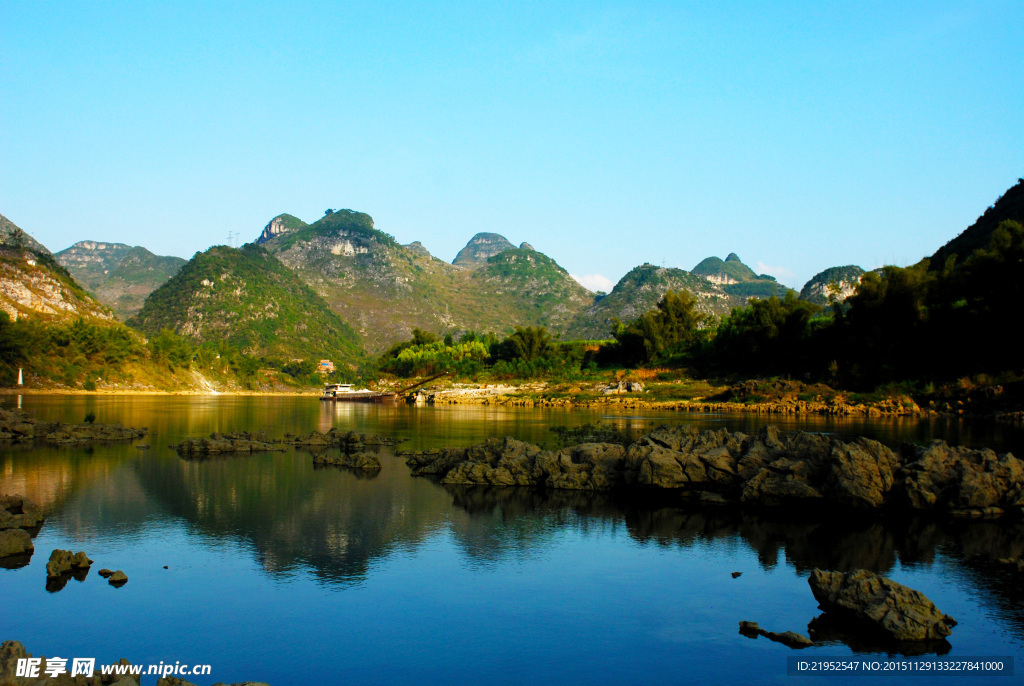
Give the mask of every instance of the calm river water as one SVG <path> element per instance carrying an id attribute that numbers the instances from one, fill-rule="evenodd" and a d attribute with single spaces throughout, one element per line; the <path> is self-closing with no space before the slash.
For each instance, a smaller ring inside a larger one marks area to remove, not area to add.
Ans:
<path id="1" fill-rule="evenodd" d="M 757 621 L 766 630 L 807 632 L 808 621 L 820 614 L 806 581 L 812 568 L 875 570 L 923 592 L 960 622 L 950 639 L 952 656 L 1024 656 L 1024 598 L 1019 579 L 995 560 L 1024 554 L 1024 528 L 1021 524 L 856 518 L 780 517 L 628 501 L 605 494 L 559 493 L 547 496 L 516 489 L 457 489 L 411 476 L 403 461 L 384 448 L 380 474 L 368 476 L 339 468 L 314 469 L 309 452 L 295 451 L 186 462 L 166 446 L 186 438 L 235 429 L 264 429 L 273 436 L 339 427 L 409 439 L 407 448 L 472 444 L 495 434 L 552 444 L 551 426 L 607 421 L 638 431 L 685 422 L 752 432 L 766 420 L 755 416 L 717 416 L 471 407 L 419 407 L 320 403 L 314 398 L 23 396 L 22 406 L 39 418 L 78 422 L 91 410 L 100 422 L 150 427 L 146 451 L 127 444 L 74 449 L 0 444 L 0 492 L 25 493 L 49 513 L 29 566 L 0 570 L 1 640 L 20 639 L 34 655 L 213 665 L 212 675 L 197 682 L 260 680 L 276 686 L 313 683 L 562 684 L 789 683 L 786 657 L 877 655 L 872 647 L 834 642 L 800 651 L 737 633 L 739 620 Z M 934 438 L 1021 453 L 1021 431 L 953 422 L 812 420 L 778 422 L 782 427 L 871 436 L 891 445 Z M 45 588 L 45 562 L 52 548 L 84 550 L 95 560 L 92 573 L 54 593 Z M 94 573 L 102 567 L 125 570 L 130 583 L 115 590 Z M 1024 664 L 1017 664 L 1017 677 L 968 678 L 957 683 L 1019 683 Z M 903 677 L 871 679 L 874 684 L 904 682 Z M 828 683 L 864 683 L 852 676 Z"/>

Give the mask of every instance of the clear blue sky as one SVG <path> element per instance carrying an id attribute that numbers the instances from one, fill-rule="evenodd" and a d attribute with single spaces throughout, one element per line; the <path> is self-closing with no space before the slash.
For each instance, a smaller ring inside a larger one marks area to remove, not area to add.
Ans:
<path id="1" fill-rule="evenodd" d="M 486 230 L 529 242 L 577 275 L 601 275 L 614 281 L 643 261 L 690 269 L 705 256 L 737 252 L 746 263 L 797 287 L 824 267 L 852 263 L 867 267 L 915 262 L 960 232 L 1024 172 L 1024 2 L 601 3 L 429 3 L 0 2 L 0 211 L 56 252 L 83 238 L 141 244 L 157 253 L 189 257 L 235 232 L 252 241 L 271 217 L 286 211 L 313 222 L 328 208 L 360 209 L 403 243 L 419 240 L 434 254 L 449 261 L 474 233 Z"/>

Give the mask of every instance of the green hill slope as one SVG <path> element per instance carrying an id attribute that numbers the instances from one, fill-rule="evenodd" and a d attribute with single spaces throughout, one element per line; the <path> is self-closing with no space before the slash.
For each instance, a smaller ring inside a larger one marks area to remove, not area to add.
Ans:
<path id="1" fill-rule="evenodd" d="M 633 269 L 619 281 L 608 295 L 600 298 L 591 306 L 577 316 L 564 334 L 563 338 L 594 339 L 608 338 L 614 317 L 624 322 L 633 320 L 654 308 L 667 291 L 687 291 L 695 296 L 698 310 L 709 314 L 720 315 L 728 313 L 732 307 L 742 304 L 744 301 L 725 292 L 721 286 L 684 270 L 645 264 Z"/>
<path id="2" fill-rule="evenodd" d="M 176 273 L 187 261 L 173 256 L 159 256 L 142 247 L 122 244 L 91 241 L 81 241 L 55 255 L 58 261 L 102 303 L 112 308 L 121 319 L 128 319 L 140 310 L 146 297 Z"/>
<path id="3" fill-rule="evenodd" d="M 972 252 L 987 245 L 992 234 L 1002 221 L 1010 219 L 1024 224 L 1024 179 L 1019 179 L 1017 184 L 1010 188 L 969 227 L 937 251 L 930 259 L 930 269 L 941 270 L 948 258 L 955 255 L 959 264 Z"/>
<path id="4" fill-rule="evenodd" d="M 237 249 L 218 245 L 196 255 L 173 277 L 150 295 L 139 313 L 127 323 L 150 335 L 167 328 L 198 343 L 224 340 L 251 354 L 282 359 L 332 359 L 337 364 L 355 363 L 362 355 L 356 334 L 346 322 L 328 307 L 327 303 L 278 260 L 260 246 L 250 244 Z"/>

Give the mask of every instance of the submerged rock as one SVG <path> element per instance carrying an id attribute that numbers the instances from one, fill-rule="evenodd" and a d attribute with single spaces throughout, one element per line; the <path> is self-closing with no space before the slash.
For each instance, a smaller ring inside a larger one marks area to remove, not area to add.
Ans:
<path id="1" fill-rule="evenodd" d="M 943 639 L 951 634 L 956 622 L 953 618 L 940 612 L 934 604 L 920 592 L 866 570 L 857 570 L 845 573 L 815 569 L 808 578 L 811 590 L 821 609 L 855 623 L 866 630 L 875 631 L 894 641 L 917 641 Z"/>
<path id="2" fill-rule="evenodd" d="M 770 640 L 781 643 L 791 648 L 800 649 L 812 646 L 813 642 L 804 635 L 792 631 L 780 632 L 782 633 L 762 630 L 757 622 L 743 621 L 739 621 L 739 633 L 749 638 L 755 639 L 760 636 L 764 636 Z"/>

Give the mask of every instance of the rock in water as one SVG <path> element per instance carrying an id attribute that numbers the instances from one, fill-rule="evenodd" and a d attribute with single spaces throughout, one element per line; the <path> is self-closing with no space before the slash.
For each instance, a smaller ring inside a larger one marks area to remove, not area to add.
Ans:
<path id="1" fill-rule="evenodd" d="M 72 571 L 72 561 L 74 556 L 70 550 L 54 549 L 46 565 L 47 577 L 51 579 L 57 578 Z"/>
<path id="2" fill-rule="evenodd" d="M 15 555 L 22 555 L 34 552 L 34 546 L 30 534 L 22 529 L 9 529 L 7 530 L 0 530 L 0 558 Z"/>
<path id="3" fill-rule="evenodd" d="M 115 573 L 114 571 L 106 568 L 98 570 L 98 575 L 104 578 L 108 578 Z"/>
<path id="4" fill-rule="evenodd" d="M 0 530 L 15 528 L 30 529 L 40 525 L 44 519 L 40 508 L 23 495 L 1 495 L 0 500 Z"/>
<path id="5" fill-rule="evenodd" d="M 956 622 L 953 618 L 940 612 L 934 604 L 920 592 L 866 570 L 856 570 L 849 572 L 834 572 L 815 569 L 808 580 L 812 592 L 822 610 L 846 617 L 864 626 L 882 633 L 889 638 L 899 641 L 917 641 L 942 639 L 950 635 Z"/>
<path id="6" fill-rule="evenodd" d="M 121 586 L 127 583 L 128 579 L 127 575 L 121 570 L 117 570 L 108 578 L 108 582 L 112 585 L 117 586 Z"/>
<path id="7" fill-rule="evenodd" d="M 94 560 L 89 559 L 84 551 L 80 551 L 72 557 L 70 564 L 72 568 L 79 569 L 86 569 L 90 567 Z"/>

